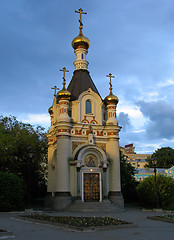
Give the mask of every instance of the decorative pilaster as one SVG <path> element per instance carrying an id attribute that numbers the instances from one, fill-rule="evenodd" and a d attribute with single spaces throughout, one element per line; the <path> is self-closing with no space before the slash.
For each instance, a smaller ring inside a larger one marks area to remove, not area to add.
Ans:
<path id="1" fill-rule="evenodd" d="M 69 159 L 71 155 L 70 148 L 70 131 L 71 125 L 67 123 L 65 123 L 60 126 L 60 128 L 66 129 L 69 131 L 58 131 L 57 136 L 57 158 L 56 167 L 57 165 L 56 172 L 56 180 L 55 178 L 56 185 L 56 189 L 54 203 L 54 209 L 56 210 L 60 210 L 66 207 L 71 204 L 72 198 L 71 200 L 70 187 L 70 168 Z"/>
<path id="2" fill-rule="evenodd" d="M 119 139 L 118 135 L 110 135 L 108 140 L 107 151 L 109 155 L 110 160 L 109 171 L 109 198 L 111 201 L 113 203 L 117 205 L 121 208 L 125 207 L 124 206 L 124 202 L 121 191 L 121 187 L 120 170 L 120 156 L 119 143 Z M 115 130 L 119 133 L 120 127 L 110 126 L 108 126 L 108 130 L 114 129 L 111 131 Z"/>
<path id="3" fill-rule="evenodd" d="M 77 200 L 81 200 L 80 189 L 80 167 L 76 167 L 77 173 Z"/>

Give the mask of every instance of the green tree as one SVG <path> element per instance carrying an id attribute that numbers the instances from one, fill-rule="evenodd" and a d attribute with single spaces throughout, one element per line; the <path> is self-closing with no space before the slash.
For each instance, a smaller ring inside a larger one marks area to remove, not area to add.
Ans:
<path id="1" fill-rule="evenodd" d="M 32 125 L 23 123 L 18 121 L 14 116 L 6 117 L 1 116 L 0 119 L 0 167 L 1 171 L 6 172 L 14 173 L 23 178 L 26 183 L 27 197 L 36 196 L 41 193 L 42 189 L 45 188 L 46 178 L 45 171 L 46 173 L 47 157 L 47 140 L 44 128 L 40 127 L 34 128 Z"/>
<path id="2" fill-rule="evenodd" d="M 171 206 L 174 202 L 174 179 L 171 178 L 164 175 L 157 175 L 156 180 L 157 183 L 156 186 L 155 185 L 155 178 L 154 176 L 150 176 L 141 181 L 140 182 L 137 187 L 137 193 L 140 200 L 143 206 L 148 207 L 156 207 L 157 205 L 156 195 L 156 191 L 155 186 L 156 188 L 157 186 L 157 190 L 159 199 L 160 208 L 161 207 L 164 209 Z"/>
<path id="3" fill-rule="evenodd" d="M 121 151 L 120 152 L 120 163 L 121 181 L 121 188 L 124 199 L 124 200 L 128 202 L 137 201 L 137 197 L 136 190 L 137 183 L 134 176 L 136 172 L 136 170 L 131 164 L 127 162 L 126 158 L 127 157 L 123 155 Z"/>
<path id="4" fill-rule="evenodd" d="M 8 211 L 19 210 L 23 210 L 24 206 L 24 199 L 25 185 L 23 180 L 15 174 L 6 172 L 0 172 L 0 211 Z"/>
<path id="5" fill-rule="evenodd" d="M 152 162 L 154 158 L 157 161 L 156 166 L 159 168 L 169 168 L 173 166 L 174 164 L 174 149 L 173 149 L 169 147 L 163 147 L 159 149 L 155 151 L 156 152 L 152 154 L 150 158 L 149 156 L 147 159 L 147 163 L 146 167 L 152 167 L 153 169 L 153 165 L 154 166 Z"/>

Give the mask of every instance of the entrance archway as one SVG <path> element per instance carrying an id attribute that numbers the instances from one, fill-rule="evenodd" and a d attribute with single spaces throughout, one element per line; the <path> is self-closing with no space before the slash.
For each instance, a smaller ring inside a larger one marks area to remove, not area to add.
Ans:
<path id="1" fill-rule="evenodd" d="M 104 177 L 103 167 L 107 166 L 107 160 L 105 152 L 102 149 L 95 145 L 83 145 L 76 151 L 77 163 L 79 169 L 80 167 L 80 170 L 77 176 L 77 189 L 80 189 L 79 193 L 83 202 L 91 202 L 102 201 L 102 198 L 106 191 L 107 186 L 105 183 L 106 176 Z"/>

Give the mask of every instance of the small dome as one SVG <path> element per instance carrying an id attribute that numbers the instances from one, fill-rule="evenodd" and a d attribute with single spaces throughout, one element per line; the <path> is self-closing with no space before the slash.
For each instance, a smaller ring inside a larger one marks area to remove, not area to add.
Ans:
<path id="1" fill-rule="evenodd" d="M 82 34 L 82 32 L 80 32 L 78 36 L 74 38 L 72 42 L 72 46 L 75 50 L 79 48 L 85 48 L 87 51 L 88 47 L 89 49 L 90 43 L 89 39 Z"/>
<path id="2" fill-rule="evenodd" d="M 60 90 L 57 94 L 57 100 L 61 100 L 62 99 L 66 100 L 70 100 L 71 96 L 71 94 L 67 89 L 64 89 Z"/>
<path id="3" fill-rule="evenodd" d="M 53 106 L 49 107 L 48 111 L 50 115 L 53 114 Z"/>
<path id="4" fill-rule="evenodd" d="M 119 101 L 118 97 L 112 94 L 109 94 L 106 98 L 105 96 L 104 102 L 106 105 L 111 104 L 117 104 Z"/>

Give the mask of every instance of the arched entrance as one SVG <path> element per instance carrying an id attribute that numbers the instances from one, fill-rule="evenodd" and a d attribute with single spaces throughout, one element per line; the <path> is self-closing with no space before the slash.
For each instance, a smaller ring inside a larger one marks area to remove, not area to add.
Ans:
<path id="1" fill-rule="evenodd" d="M 87 202 L 101 202 L 103 197 L 105 194 L 107 186 L 106 181 L 106 176 L 104 176 L 106 172 L 107 171 L 103 171 L 103 167 L 105 170 L 107 166 L 107 160 L 106 155 L 102 149 L 97 146 L 93 145 L 82 145 L 76 152 L 77 160 L 77 164 L 79 168 L 79 175 L 77 181 L 77 185 L 78 185 L 77 189 L 79 189 L 79 193 L 82 201 Z"/>
<path id="2" fill-rule="evenodd" d="M 102 201 L 102 188 L 101 173 L 97 172 L 93 173 L 94 172 L 82 172 L 82 201 L 87 202 L 97 202 Z"/>

